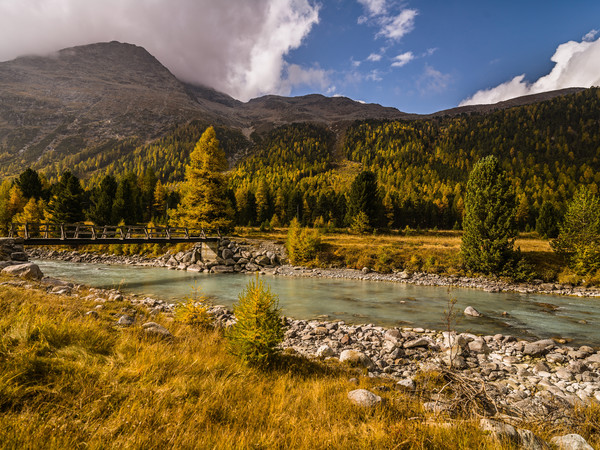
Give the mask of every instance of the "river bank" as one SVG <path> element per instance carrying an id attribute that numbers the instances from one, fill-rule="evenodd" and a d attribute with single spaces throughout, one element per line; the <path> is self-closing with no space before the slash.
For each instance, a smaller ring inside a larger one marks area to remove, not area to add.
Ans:
<path id="1" fill-rule="evenodd" d="M 574 411 L 600 401 L 600 350 L 587 346 L 572 347 L 548 339 L 531 342 L 504 335 L 481 336 L 449 330 L 444 332 L 414 327 L 379 327 L 371 324 L 349 325 L 343 322 L 298 320 L 285 318 L 286 332 L 281 348 L 284 354 L 297 353 L 309 359 L 335 361 L 357 367 L 356 384 L 361 377 L 393 381 L 392 386 L 383 382 L 371 389 L 377 397 L 392 388 L 420 397 L 426 411 L 444 417 L 469 410 L 486 419 L 481 426 L 507 438 L 514 432 L 518 442 L 526 448 L 544 448 L 537 445 L 524 445 L 523 439 L 537 441 L 523 430 L 513 429 L 541 421 L 554 427 L 575 427 Z M 125 328 L 139 327 L 162 336 L 171 336 L 170 330 L 150 324 L 148 317 L 172 318 L 176 305 L 162 300 L 123 293 L 117 290 L 97 289 L 49 278 L 38 281 L 11 279 L 0 284 L 38 290 L 73 301 L 96 305 L 84 314 L 92 318 L 109 305 L 122 304 L 121 312 L 114 315 L 114 326 Z M 213 306 L 209 310 L 216 328 L 226 328 L 236 323 L 233 313 L 223 306 Z M 449 380 L 448 388 L 423 392 L 424 376 Z M 141 314 L 127 304 L 146 310 L 147 314 Z"/>
<path id="2" fill-rule="evenodd" d="M 163 267 L 176 270 L 185 270 L 195 272 L 227 273 L 242 272 L 260 272 L 283 276 L 380 281 L 402 283 L 425 286 L 453 287 L 479 289 L 489 292 L 513 292 L 525 294 L 545 294 L 584 297 L 600 297 L 600 288 L 556 283 L 546 283 L 540 280 L 522 283 L 482 277 L 447 276 L 422 272 L 403 271 L 392 273 L 377 273 L 366 267 L 361 270 L 342 268 L 309 268 L 290 265 L 283 245 L 270 241 L 227 240 L 220 245 L 215 261 L 206 262 L 200 261 L 200 250 L 195 247 L 188 251 L 168 252 L 158 257 L 151 257 L 136 255 L 120 255 L 100 254 L 67 250 L 60 251 L 43 248 L 31 248 L 27 250 L 31 258 L 78 262 L 112 264 L 153 267 Z"/>

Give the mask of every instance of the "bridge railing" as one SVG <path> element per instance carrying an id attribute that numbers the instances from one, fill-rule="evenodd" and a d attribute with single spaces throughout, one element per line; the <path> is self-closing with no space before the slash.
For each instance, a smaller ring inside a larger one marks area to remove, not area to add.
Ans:
<path id="1" fill-rule="evenodd" d="M 24 223 L 12 223 L 9 232 L 9 237 L 20 237 L 26 240 L 34 238 L 38 239 L 83 240 L 129 240 L 139 240 L 162 239 L 166 241 L 172 239 L 207 239 L 207 234 L 203 228 L 172 227 L 122 226 L 100 226 L 84 224 Z M 216 234 L 220 237 L 218 229 Z"/>

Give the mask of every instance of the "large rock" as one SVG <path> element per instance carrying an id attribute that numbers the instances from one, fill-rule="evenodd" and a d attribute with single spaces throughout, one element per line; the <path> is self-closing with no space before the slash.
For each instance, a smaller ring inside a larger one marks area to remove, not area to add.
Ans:
<path id="1" fill-rule="evenodd" d="M 367 368 L 375 367 L 368 356 L 363 353 L 359 351 L 350 349 L 342 351 L 339 358 L 340 362 L 344 362 L 353 366 L 359 366 Z"/>
<path id="2" fill-rule="evenodd" d="M 581 435 L 577 434 L 568 434 L 568 435 L 553 437 L 550 442 L 560 450 L 594 450 Z"/>
<path id="3" fill-rule="evenodd" d="M 234 267 L 230 266 L 222 265 L 216 265 L 218 266 L 213 266 L 210 270 L 211 273 L 233 273 L 234 271 Z"/>
<path id="4" fill-rule="evenodd" d="M 473 317 L 478 317 L 482 316 L 482 314 L 474 308 L 471 306 L 467 306 L 464 311 L 464 315 L 470 316 Z"/>
<path id="5" fill-rule="evenodd" d="M 33 263 L 27 263 L 23 264 L 13 265 L 3 268 L 2 273 L 7 275 L 16 276 L 29 279 L 39 280 L 43 278 L 43 274 L 39 267 Z"/>
<path id="6" fill-rule="evenodd" d="M 146 335 L 153 337 L 163 338 L 165 339 L 169 339 L 173 337 L 169 330 L 163 326 L 157 323 L 153 322 L 149 322 L 142 325 Z"/>
<path id="7" fill-rule="evenodd" d="M 523 351 L 523 354 L 533 356 L 538 356 L 542 355 L 546 353 L 555 347 L 555 343 L 550 339 L 541 340 L 525 344 Z"/>
<path id="8" fill-rule="evenodd" d="M 367 390 L 363 389 L 358 389 L 349 392 L 348 395 L 349 400 L 354 404 L 361 407 L 374 407 L 382 402 L 382 398 L 379 396 Z"/>
<path id="9" fill-rule="evenodd" d="M 316 356 L 319 357 L 325 358 L 326 357 L 330 357 L 334 356 L 334 352 L 332 348 L 328 345 L 327 344 L 323 344 L 323 345 L 319 347 L 316 353 Z"/>
<path id="10" fill-rule="evenodd" d="M 480 420 L 480 428 L 484 431 L 490 432 L 494 436 L 499 439 L 507 439 L 516 443 L 520 441 L 519 435 L 516 429 L 511 425 L 498 421 L 490 419 L 484 418 Z"/>

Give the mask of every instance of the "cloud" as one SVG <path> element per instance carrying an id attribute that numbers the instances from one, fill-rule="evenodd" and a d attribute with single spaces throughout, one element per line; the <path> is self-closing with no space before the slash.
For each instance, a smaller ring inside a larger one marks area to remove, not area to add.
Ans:
<path id="1" fill-rule="evenodd" d="M 407 64 L 415 58 L 414 54 L 410 51 L 403 53 L 393 58 L 392 68 L 393 67 L 402 67 Z"/>
<path id="2" fill-rule="evenodd" d="M 386 0 L 358 0 L 359 3 L 364 6 L 367 11 L 369 15 L 374 16 L 383 14 L 387 11 L 386 4 Z"/>
<path id="3" fill-rule="evenodd" d="M 319 22 L 319 6 L 310 0 L 256 0 L 219 2 L 212 0 L 112 0 L 93 1 L 71 0 L 0 0 L 0 61 L 12 59 L 23 54 L 48 54 L 61 48 L 97 42 L 116 40 L 137 44 L 145 48 L 180 78 L 186 81 L 207 85 L 243 100 L 267 93 L 287 93 L 294 80 L 321 80 L 313 69 L 307 69 L 308 75 L 299 76 L 298 69 L 288 67 L 285 58 L 291 50 L 299 47 L 314 25 Z"/>
<path id="4" fill-rule="evenodd" d="M 447 87 L 451 79 L 451 75 L 442 73 L 442 72 L 437 70 L 428 64 L 426 64 L 425 69 L 423 73 L 417 82 L 418 88 L 423 93 L 439 92 L 443 92 Z"/>
<path id="5" fill-rule="evenodd" d="M 323 91 L 335 90 L 335 86 L 330 86 L 329 72 L 317 67 L 310 68 L 306 69 L 296 64 L 289 64 L 286 68 L 286 76 L 282 82 L 282 88 L 280 93 L 284 95 L 289 95 L 293 87 L 304 85 L 304 86 L 317 87 Z"/>
<path id="6" fill-rule="evenodd" d="M 405 35 L 414 29 L 414 21 L 419 12 L 414 9 L 406 9 L 396 16 L 387 16 L 381 17 L 379 21 L 381 26 L 381 28 L 375 37 L 384 37 L 391 40 L 400 40 Z"/>
<path id="7" fill-rule="evenodd" d="M 600 85 L 600 39 L 590 42 L 585 40 L 581 42 L 570 41 L 560 45 L 550 60 L 555 63 L 551 72 L 532 83 L 526 82 L 524 74 L 516 76 L 511 80 L 489 89 L 479 91 L 469 98 L 460 103 L 460 105 L 484 104 L 495 103 L 520 96 L 572 87 L 588 87 Z"/>
<path id="8" fill-rule="evenodd" d="M 375 53 L 371 53 L 367 58 L 366 60 L 372 62 L 377 62 L 381 60 L 383 55 Z"/>
<path id="9" fill-rule="evenodd" d="M 589 41 L 587 42 L 593 41 L 600 31 L 595 29 L 593 29 L 590 31 L 585 35 L 582 38 L 583 41 Z"/>
<path id="10" fill-rule="evenodd" d="M 414 29 L 414 21 L 419 12 L 415 9 L 403 9 L 397 14 L 393 14 L 388 11 L 392 8 L 386 0 L 356 0 L 365 8 L 367 15 L 358 17 L 358 24 L 364 24 L 366 23 L 378 26 L 379 30 L 376 35 L 376 38 L 381 37 L 394 41 L 398 41 L 405 35 Z"/>

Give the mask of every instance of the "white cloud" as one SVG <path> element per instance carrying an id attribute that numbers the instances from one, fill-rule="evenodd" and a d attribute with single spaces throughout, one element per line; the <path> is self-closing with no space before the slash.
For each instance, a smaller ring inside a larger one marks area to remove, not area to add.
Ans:
<path id="1" fill-rule="evenodd" d="M 383 80 L 383 79 L 378 70 L 373 70 L 365 76 L 365 79 L 369 81 L 378 82 Z"/>
<path id="2" fill-rule="evenodd" d="M 309 78 L 319 81 L 314 69 L 307 69 L 310 76 L 299 76 L 296 68 L 287 67 L 285 57 L 293 49 L 299 47 L 314 25 L 319 22 L 319 6 L 308 0 L 251 0 L 238 2 L 206 0 L 113 0 L 93 1 L 71 0 L 0 0 L 0 61 L 11 59 L 24 54 L 48 54 L 61 48 L 97 42 L 116 40 L 137 44 L 144 47 L 181 79 L 209 86 L 243 100 L 267 93 L 286 93 L 294 79 L 305 80 Z M 284 79 L 285 67 L 289 76 Z"/>
<path id="3" fill-rule="evenodd" d="M 600 31 L 595 29 L 593 29 L 590 31 L 585 35 L 582 38 L 583 41 L 593 41 Z"/>
<path id="4" fill-rule="evenodd" d="M 496 87 L 485 90 L 480 90 L 471 97 L 463 101 L 460 105 L 483 104 L 495 103 L 520 96 L 555 90 L 571 87 L 588 87 L 600 85 L 600 39 L 593 42 L 584 41 L 580 42 L 570 41 L 559 46 L 551 59 L 555 64 L 551 72 L 532 83 L 525 82 L 525 75 L 520 75 Z"/>
<path id="5" fill-rule="evenodd" d="M 386 5 L 386 0 L 358 0 L 359 3 L 364 6 L 368 13 L 372 16 L 384 14 L 387 10 Z"/>
<path id="6" fill-rule="evenodd" d="M 415 58 L 414 54 L 410 51 L 403 53 L 393 58 L 392 68 L 393 67 L 402 67 L 407 64 Z"/>
<path id="7" fill-rule="evenodd" d="M 367 61 L 373 62 L 377 62 L 381 60 L 383 55 L 375 53 L 371 53 L 367 58 Z"/>
<path id="8" fill-rule="evenodd" d="M 293 87 L 301 85 L 318 88 L 323 91 L 335 90 L 335 86 L 330 87 L 329 72 L 317 67 L 307 69 L 295 64 L 289 64 L 286 68 L 286 77 L 282 82 L 282 88 L 279 93 L 283 95 L 289 95 Z"/>
<path id="9" fill-rule="evenodd" d="M 414 29 L 414 23 L 415 19 L 418 14 L 418 11 L 414 9 L 406 9 L 396 16 L 385 16 L 380 19 L 381 28 L 375 37 L 384 37 L 391 40 L 398 40 Z"/>
<path id="10" fill-rule="evenodd" d="M 425 69 L 423 73 L 419 79 L 417 83 L 419 89 L 422 93 L 441 92 L 445 90 L 451 80 L 451 74 L 445 74 L 437 70 L 428 64 L 426 64 Z"/>

